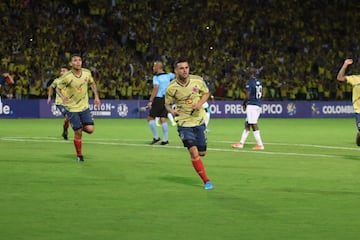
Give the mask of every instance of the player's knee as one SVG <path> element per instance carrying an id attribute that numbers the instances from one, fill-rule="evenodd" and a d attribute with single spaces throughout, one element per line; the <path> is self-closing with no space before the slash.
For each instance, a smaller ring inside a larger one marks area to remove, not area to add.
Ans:
<path id="1" fill-rule="evenodd" d="M 94 131 L 95 130 L 83 130 L 88 134 L 92 134 Z"/>
<path id="2" fill-rule="evenodd" d="M 360 146 L 360 131 L 359 131 L 356 136 L 356 142 L 357 146 Z"/>
<path id="3" fill-rule="evenodd" d="M 206 152 L 204 151 L 199 151 L 199 155 L 201 156 L 205 156 L 206 154 Z"/>
<path id="4" fill-rule="evenodd" d="M 92 134 L 94 131 L 94 126 L 92 125 L 87 125 L 83 127 L 83 131 L 89 134 Z"/>

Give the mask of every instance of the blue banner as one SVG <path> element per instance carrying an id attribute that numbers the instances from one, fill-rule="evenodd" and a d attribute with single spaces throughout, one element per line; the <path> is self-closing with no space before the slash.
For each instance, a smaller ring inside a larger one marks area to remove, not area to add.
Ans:
<path id="1" fill-rule="evenodd" d="M 351 101 L 264 101 L 262 107 L 261 118 L 325 118 L 348 117 L 353 117 L 353 107 Z M 55 103 L 47 104 L 46 99 L 34 100 L 9 100 L 0 98 L 0 118 L 51 118 L 62 117 L 60 112 L 56 108 Z M 110 100 L 102 99 L 100 107 L 96 107 L 90 99 L 90 108 L 95 118 L 146 118 L 149 110 L 146 108 L 147 100 Z M 209 108 L 212 118 L 245 118 L 245 113 L 242 108 L 242 101 L 218 101 L 214 102 L 209 102 Z"/>
<path id="2" fill-rule="evenodd" d="M 305 101 L 295 101 L 291 102 L 287 101 L 265 101 L 262 105 L 262 110 L 261 117 L 264 118 L 321 118 L 352 117 L 354 113 L 353 107 L 351 102 L 341 101 L 315 101 L 311 102 Z M 210 103 L 210 111 L 212 115 L 212 118 L 232 118 L 245 117 L 245 112 L 242 108 L 242 102 L 236 101 L 219 101 L 214 103 Z"/>

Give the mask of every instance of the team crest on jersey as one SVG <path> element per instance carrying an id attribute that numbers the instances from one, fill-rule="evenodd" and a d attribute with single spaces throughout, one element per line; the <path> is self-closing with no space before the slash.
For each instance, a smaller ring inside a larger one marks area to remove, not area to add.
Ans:
<path id="1" fill-rule="evenodd" d="M 87 76 L 84 80 L 85 83 L 88 83 L 88 78 Z"/>
<path id="2" fill-rule="evenodd" d="M 198 92 L 199 89 L 197 85 L 193 87 L 192 92 L 194 93 Z"/>

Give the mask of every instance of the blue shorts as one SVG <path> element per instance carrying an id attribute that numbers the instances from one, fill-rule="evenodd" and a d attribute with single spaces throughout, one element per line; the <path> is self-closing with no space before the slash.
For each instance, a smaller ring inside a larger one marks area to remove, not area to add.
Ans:
<path id="1" fill-rule="evenodd" d="M 356 122 L 356 126 L 358 130 L 359 132 L 360 130 L 360 114 L 356 113 L 355 114 Z"/>
<path id="2" fill-rule="evenodd" d="M 63 105 L 56 105 L 57 109 L 61 112 L 64 117 L 67 115 L 68 111 Z"/>
<path id="3" fill-rule="evenodd" d="M 68 112 L 69 121 L 74 131 L 75 131 L 88 125 L 94 125 L 94 122 L 93 117 L 89 109 L 87 109 L 81 112 Z"/>
<path id="4" fill-rule="evenodd" d="M 178 126 L 178 132 L 181 139 L 184 145 L 184 147 L 190 148 L 197 145 L 198 151 L 206 151 L 207 145 L 207 141 L 205 132 L 206 128 L 205 124 L 201 124 L 203 125 L 192 127 L 186 127 Z"/>

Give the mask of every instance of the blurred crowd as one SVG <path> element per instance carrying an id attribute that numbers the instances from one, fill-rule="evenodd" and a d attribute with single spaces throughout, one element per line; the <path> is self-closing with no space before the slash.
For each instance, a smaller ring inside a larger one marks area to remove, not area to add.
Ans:
<path id="1" fill-rule="evenodd" d="M 249 0 L 206 0 L 192 1 L 188 0 L 166 1 L 144 0 L 133 1 L 113 0 L 86 1 L 80 0 L 52 0 L 48 1 L 32 0 L 11 0 L 0 2 L 0 18 L 2 30 L 0 41 L 1 72 L 9 72 L 15 80 L 15 84 L 1 89 L 1 96 L 14 99 L 43 98 L 47 96 L 46 86 L 48 81 L 58 76 L 60 68 L 67 65 L 71 53 L 81 53 L 83 58 L 83 66 L 91 70 L 98 85 L 101 98 L 114 99 L 147 99 L 151 93 L 152 61 L 159 58 L 165 62 L 167 71 L 172 71 L 171 63 L 178 58 L 185 58 L 189 60 L 194 74 L 208 75 L 215 86 L 215 99 L 243 99 L 247 67 L 252 66 L 257 68 L 258 77 L 263 80 L 263 94 L 265 100 L 333 100 L 351 99 L 351 86 L 336 81 L 336 74 L 345 58 L 351 57 L 355 61 L 349 73 L 360 73 L 359 51 L 360 45 L 358 24 L 360 20 L 358 1 L 332 1 L 331 4 L 324 0 L 313 1 Z"/>

